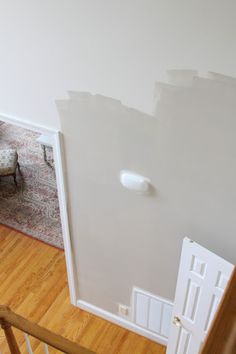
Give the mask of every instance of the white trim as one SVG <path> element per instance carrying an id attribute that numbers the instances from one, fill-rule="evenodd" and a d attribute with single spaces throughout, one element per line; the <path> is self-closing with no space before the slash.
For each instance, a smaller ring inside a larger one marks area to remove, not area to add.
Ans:
<path id="1" fill-rule="evenodd" d="M 142 289 L 138 287 L 134 286 L 132 290 L 134 291 L 132 292 L 138 292 L 151 297 L 157 297 L 158 296 L 154 294 L 148 291 Z M 169 299 L 159 296 L 158 297 L 158 299 L 165 303 L 169 305 L 173 305 L 173 301 L 172 301 Z"/>
<path id="2" fill-rule="evenodd" d="M 138 287 L 134 286 L 132 290 L 131 301 L 131 317 L 134 322 L 135 320 L 135 309 L 136 301 L 135 297 L 136 293 L 138 293 L 142 294 L 151 298 L 153 298 L 157 299 L 163 303 L 168 305 L 173 306 L 173 301 L 170 300 L 159 296 L 157 296 L 150 292 L 144 290 Z"/>
<path id="3" fill-rule="evenodd" d="M 67 199 L 64 178 L 61 141 L 61 134 L 58 132 L 54 134 L 54 157 L 56 177 L 57 184 L 58 196 L 60 208 L 61 221 L 63 234 L 63 238 L 65 254 L 66 261 L 68 282 L 71 302 L 74 305 L 76 305 L 77 298 L 76 283 L 76 277 L 74 261 L 73 257 L 71 240 L 69 226 L 67 206 Z"/>
<path id="4" fill-rule="evenodd" d="M 138 326 L 130 321 L 123 318 L 119 316 L 107 311 L 93 305 L 82 300 L 78 300 L 77 302 L 77 306 L 81 309 L 91 313 L 104 319 L 129 330 L 143 336 L 147 338 L 163 345 L 167 346 L 167 339 L 141 327 Z"/>
<path id="5" fill-rule="evenodd" d="M 59 129 L 55 129 L 46 127 L 42 125 L 40 125 L 36 123 L 30 122 L 32 121 L 26 120 L 21 118 L 6 114 L 0 112 L 0 120 L 4 121 L 4 122 L 16 125 L 26 129 L 29 129 L 33 131 L 41 133 L 54 134 L 59 132 Z"/>
<path id="6" fill-rule="evenodd" d="M 133 322 L 137 325 L 142 327 L 147 330 L 158 335 L 167 340 L 168 340 L 169 331 L 171 323 L 171 315 L 173 311 L 173 302 L 170 300 L 156 295 L 152 293 L 139 288 L 140 287 L 133 287 L 131 299 L 131 318 Z M 151 302 L 158 306 L 158 310 L 151 308 Z M 138 320 L 137 318 L 137 314 L 139 314 Z M 150 323 L 150 318 L 152 318 L 152 320 Z M 153 325 L 153 318 L 154 320 L 154 327 Z"/>
<path id="7" fill-rule="evenodd" d="M 39 125 L 20 118 L 7 115 L 0 113 L 0 120 L 12 124 L 44 134 L 44 133 L 52 135 L 54 155 L 55 169 L 57 185 L 60 213 L 64 246 L 68 280 L 70 296 L 71 303 L 76 306 L 77 297 L 75 268 L 72 250 L 71 240 L 69 226 L 67 207 L 66 189 L 64 180 L 62 152 L 61 141 L 61 134 L 59 130 L 48 128 L 44 126 Z"/>

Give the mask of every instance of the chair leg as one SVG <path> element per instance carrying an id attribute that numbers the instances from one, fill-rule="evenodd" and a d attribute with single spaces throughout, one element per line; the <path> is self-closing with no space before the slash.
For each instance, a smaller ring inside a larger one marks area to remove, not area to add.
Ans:
<path id="1" fill-rule="evenodd" d="M 16 173 L 14 173 L 13 176 L 15 185 L 17 186 Z"/>
<path id="2" fill-rule="evenodd" d="M 19 162 L 17 162 L 17 166 L 20 176 L 22 176 L 22 174 Z"/>

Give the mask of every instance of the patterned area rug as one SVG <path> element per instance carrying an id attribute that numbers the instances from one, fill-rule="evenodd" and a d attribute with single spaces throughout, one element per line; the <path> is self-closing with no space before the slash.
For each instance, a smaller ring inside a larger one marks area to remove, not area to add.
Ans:
<path id="1" fill-rule="evenodd" d="M 14 184 L 13 177 L 4 177 L 0 178 L 0 223 L 4 224 L 33 237 L 59 248 L 63 248 L 63 242 L 58 199 L 55 174 L 54 169 L 48 166 L 44 161 L 41 145 L 36 141 L 40 134 L 13 125 L 0 122 L 0 149 L 7 148 L 13 148 L 17 149 L 22 174 L 22 178 L 17 171 L 17 189 Z M 53 149 L 47 148 L 48 159 L 53 163 Z"/>

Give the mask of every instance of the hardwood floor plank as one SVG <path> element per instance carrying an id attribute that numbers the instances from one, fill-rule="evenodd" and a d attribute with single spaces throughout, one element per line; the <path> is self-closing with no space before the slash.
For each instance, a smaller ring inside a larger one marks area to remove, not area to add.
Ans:
<path id="1" fill-rule="evenodd" d="M 53 331 L 94 351 L 99 354 L 165 354 L 165 347 L 151 341 L 145 338 L 113 324 L 89 313 L 81 310 L 71 305 L 69 297 L 64 252 L 19 233 L 0 224 L 0 304 L 4 304 L 9 306 L 17 313 Z M 31 344 L 35 354 L 44 354 L 43 346 L 38 340 L 30 337 Z M 23 335 L 19 330 L 14 330 L 22 354 L 27 353 Z M 2 354 L 10 354 L 3 335 L 3 331 L 0 329 L 0 350 Z M 50 348 L 50 354 L 54 354 L 59 353 L 59 351 Z"/>

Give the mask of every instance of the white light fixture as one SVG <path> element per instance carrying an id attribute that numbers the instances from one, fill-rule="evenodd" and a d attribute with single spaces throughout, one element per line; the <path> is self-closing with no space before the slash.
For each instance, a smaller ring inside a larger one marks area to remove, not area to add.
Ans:
<path id="1" fill-rule="evenodd" d="M 122 185 L 126 188 L 130 190 L 136 191 L 142 193 L 147 193 L 149 189 L 150 181 L 149 179 L 145 177 L 127 170 L 122 170 L 120 173 L 120 181 Z"/>

